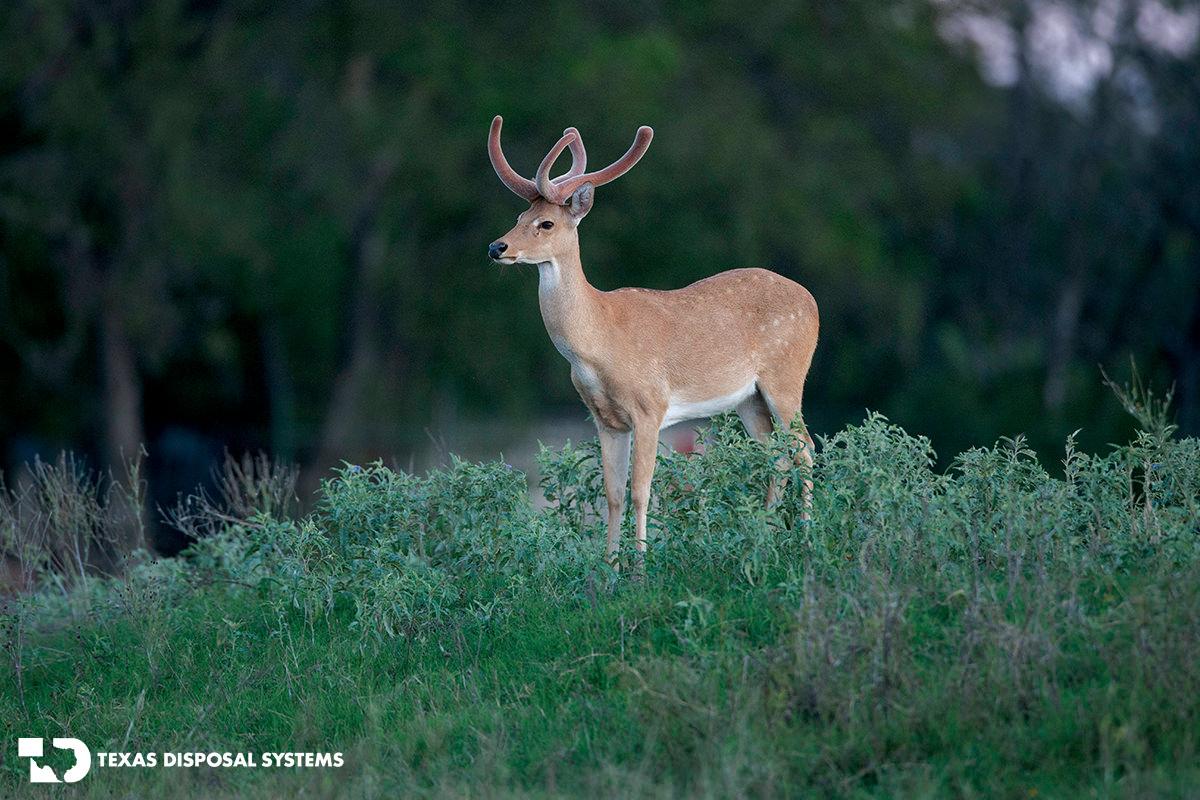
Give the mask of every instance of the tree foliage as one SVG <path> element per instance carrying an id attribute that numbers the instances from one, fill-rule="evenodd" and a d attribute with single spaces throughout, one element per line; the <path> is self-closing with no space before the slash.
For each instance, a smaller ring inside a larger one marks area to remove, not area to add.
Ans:
<path id="1" fill-rule="evenodd" d="M 1033 51 L 1037 4 L 844 0 L 755 6 L 725 2 L 603 5 L 545 1 L 517 12 L 491 4 L 450 1 L 419 10 L 407 4 L 122 3 L 20 0 L 0 10 L 0 436 L 10 463 L 55 444 L 91 448 L 113 460 L 143 441 L 167 458 L 194 440 L 260 447 L 325 467 L 341 458 L 411 452 L 440 414 L 525 418 L 551 406 L 575 407 L 566 369 L 546 342 L 528 274 L 489 265 L 483 250 L 520 208 L 488 166 L 483 139 L 492 114 L 504 113 L 510 159 L 528 173 L 565 124 L 580 127 L 596 162 L 622 151 L 639 123 L 658 132 L 647 159 L 601 196 L 582 233 L 585 266 L 596 286 L 675 287 L 734 266 L 764 265 L 805 283 L 819 300 L 824 326 L 805 411 L 817 430 L 835 429 L 868 405 L 931 437 L 943 452 L 1021 430 L 1045 449 L 1085 413 L 1089 444 L 1116 439 L 1124 422 L 1104 396 L 1095 364 L 1118 365 L 1134 353 L 1154 377 L 1177 381 L 1181 424 L 1190 432 L 1200 423 L 1200 325 L 1197 53 L 1166 52 L 1137 35 L 1137 3 L 1125 3 L 1109 48 L 1113 66 L 1072 103 L 1064 101 Z M 984 82 L 971 52 L 944 34 L 952 13 L 986 14 L 1014 37 L 1017 69 L 1005 87 Z M 1103 3 L 1078 1 L 1056 5 L 1088 25 Z"/>

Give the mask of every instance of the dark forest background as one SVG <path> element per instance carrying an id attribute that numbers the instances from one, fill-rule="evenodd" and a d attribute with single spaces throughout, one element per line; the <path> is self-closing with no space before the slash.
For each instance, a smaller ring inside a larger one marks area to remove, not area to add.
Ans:
<path id="1" fill-rule="evenodd" d="M 310 476 L 345 458 L 424 463 L 432 444 L 471 452 L 471 421 L 533 434 L 542 418 L 585 415 L 539 317 L 533 269 L 494 267 L 484 250 L 524 206 L 497 181 L 484 150 L 489 120 L 503 113 L 507 156 L 527 175 L 566 125 L 580 127 L 595 166 L 622 154 L 640 123 L 656 128 L 650 152 L 630 174 L 600 190 L 581 234 L 585 268 L 595 286 L 677 287 L 730 267 L 764 265 L 806 284 L 821 304 L 822 336 L 805 401 L 811 429 L 830 433 L 874 408 L 932 441 L 941 455 L 1023 431 L 1050 464 L 1073 429 L 1093 449 L 1128 435 L 1120 408 L 1101 383 L 1100 367 L 1125 379 L 1131 358 L 1161 388 L 1176 383 L 1176 415 L 1186 433 L 1200 433 L 1200 11 L 1195 3 L 1143 0 L 649 3 L 87 2 L 13 0 L 0 6 L 0 467 L 13 476 L 27 460 L 69 447 L 101 467 L 145 445 L 151 495 L 160 504 L 205 478 L 223 451 L 263 450 L 304 465 Z"/>

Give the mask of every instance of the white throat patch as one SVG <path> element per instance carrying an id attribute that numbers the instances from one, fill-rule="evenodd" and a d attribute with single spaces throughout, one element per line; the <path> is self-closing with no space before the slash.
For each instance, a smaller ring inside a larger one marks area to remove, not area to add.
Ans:
<path id="1" fill-rule="evenodd" d="M 542 262 L 537 264 L 539 272 L 539 294 L 545 294 L 557 288 L 561 281 L 561 272 L 558 263 L 554 260 Z"/>

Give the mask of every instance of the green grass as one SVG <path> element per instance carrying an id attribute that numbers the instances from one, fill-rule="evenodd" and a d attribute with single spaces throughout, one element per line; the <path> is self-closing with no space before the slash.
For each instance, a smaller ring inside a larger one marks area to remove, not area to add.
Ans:
<path id="1" fill-rule="evenodd" d="M 1052 478 L 1018 439 L 961 455 L 946 475 L 933 471 L 929 443 L 874 417 L 827 440 L 817 461 L 814 521 L 800 522 L 798 492 L 769 512 L 761 507 L 763 485 L 786 441 L 765 450 L 721 419 L 704 457 L 664 456 L 656 478 L 657 512 L 644 580 L 615 575 L 602 564 L 595 443 L 542 454 L 546 492 L 557 504 L 537 513 L 528 506 L 523 477 L 501 464 L 464 464 L 418 478 L 375 466 L 346 468 L 324 485 L 319 511 L 302 520 L 252 517 L 197 545 L 183 560 L 133 566 L 121 581 L 80 580 L 63 592 L 48 589 L 8 608 L 10 669 L 0 674 L 0 713 L 5 735 L 0 795 L 28 792 L 12 740 L 18 735 L 77 736 L 97 751 L 342 751 L 345 767 L 319 770 L 95 769 L 81 783 L 48 791 L 51 796 L 498 796 L 517 795 L 1114 797 L 1194 795 L 1200 778 L 1200 444 L 1148 419 L 1135 442 L 1098 457 L 1067 450 L 1063 478 Z"/>

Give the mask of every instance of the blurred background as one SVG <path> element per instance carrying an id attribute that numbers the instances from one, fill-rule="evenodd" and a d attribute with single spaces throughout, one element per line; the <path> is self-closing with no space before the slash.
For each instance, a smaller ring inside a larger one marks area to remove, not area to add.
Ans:
<path id="1" fill-rule="evenodd" d="M 539 318 L 533 268 L 493 266 L 484 251 L 525 206 L 495 178 L 484 147 L 491 117 L 503 113 L 507 157 L 528 176 L 565 126 L 579 126 L 597 167 L 622 154 L 640 123 L 657 131 L 649 153 L 631 173 L 601 190 L 581 233 L 584 266 L 596 287 L 678 287 L 730 267 L 763 265 L 806 284 L 821 305 L 822 336 L 806 393 L 805 417 L 815 433 L 833 432 L 873 409 L 932 441 L 942 457 L 1022 431 L 1051 465 L 1073 429 L 1089 449 L 1122 439 L 1127 426 L 1099 371 L 1127 378 L 1131 356 L 1158 387 L 1177 386 L 1175 413 L 1186 434 L 1200 429 L 1200 3 L 1162 0 L 825 0 L 821 2 L 441 3 L 8 0 L 0 10 L 0 466 L 12 481 L 27 461 L 69 448 L 100 469 L 145 446 L 150 501 L 161 506 L 206 480 L 224 452 L 264 451 L 302 465 L 308 489 L 330 464 L 379 458 L 419 470 L 454 453 L 526 461 L 536 442 L 591 435 L 583 408 Z"/>

